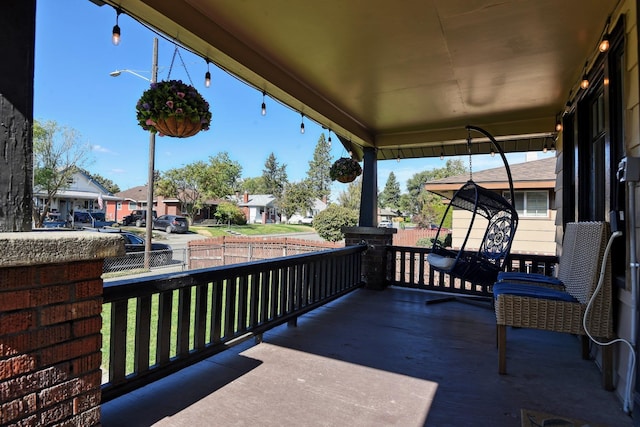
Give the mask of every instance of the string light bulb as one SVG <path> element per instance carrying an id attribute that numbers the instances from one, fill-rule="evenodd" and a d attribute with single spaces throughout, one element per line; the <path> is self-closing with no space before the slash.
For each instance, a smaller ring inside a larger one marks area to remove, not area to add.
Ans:
<path id="1" fill-rule="evenodd" d="M 609 26 L 611 21 L 611 17 L 610 14 L 607 18 L 605 25 L 604 33 L 600 42 L 598 48 L 601 53 L 603 53 L 609 50 L 610 46 Z"/>
<path id="2" fill-rule="evenodd" d="M 304 117 L 304 114 L 302 112 L 301 115 L 300 133 L 303 134 L 305 133 Z"/>
<path id="3" fill-rule="evenodd" d="M 548 149 L 548 148 L 546 141 L 543 147 L 543 153 L 547 153 Z"/>
<path id="4" fill-rule="evenodd" d="M 211 84 L 211 75 L 209 69 L 209 62 L 210 61 L 206 60 L 207 66 L 207 71 L 205 74 L 205 79 L 204 83 L 206 88 L 209 88 Z"/>
<path id="5" fill-rule="evenodd" d="M 495 152 L 493 146 L 490 149 L 490 156 L 493 157 L 495 156 Z"/>
<path id="6" fill-rule="evenodd" d="M 121 38 L 121 32 L 120 28 L 118 24 L 119 16 L 121 14 L 121 10 L 117 8 L 116 13 L 116 23 L 113 28 L 112 33 L 112 41 L 113 45 L 118 46 L 120 42 Z"/>
<path id="7" fill-rule="evenodd" d="M 444 158 L 444 149 L 442 148 L 441 147 L 440 160 L 443 160 Z"/>
<path id="8" fill-rule="evenodd" d="M 331 129 L 329 129 L 328 132 L 328 144 L 329 148 L 331 148 L 332 142 L 331 133 Z"/>
<path id="9" fill-rule="evenodd" d="M 587 74 L 587 70 L 588 62 L 585 63 L 584 71 L 581 83 L 580 82 L 580 87 L 583 89 L 587 89 L 589 86 L 589 82 Z"/>
<path id="10" fill-rule="evenodd" d="M 265 100 L 266 94 L 265 90 L 264 92 L 263 90 L 262 95 L 261 113 L 262 116 L 266 116 L 267 113 Z"/>
<path id="11" fill-rule="evenodd" d="M 562 131 L 563 127 L 561 118 L 560 116 L 556 116 L 556 119 L 555 130 L 558 132 Z"/>
<path id="12" fill-rule="evenodd" d="M 599 51 L 603 53 L 609 50 L 610 44 L 609 38 L 609 34 L 608 33 L 604 35 L 599 45 Z"/>

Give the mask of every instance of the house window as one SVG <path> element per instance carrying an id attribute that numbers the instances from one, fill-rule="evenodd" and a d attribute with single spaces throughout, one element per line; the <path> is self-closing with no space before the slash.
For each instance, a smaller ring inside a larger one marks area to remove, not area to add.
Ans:
<path id="1" fill-rule="evenodd" d="M 134 210 L 138 208 L 137 203 L 135 202 L 129 202 L 128 205 L 128 209 L 130 210 Z"/>
<path id="2" fill-rule="evenodd" d="M 121 209 L 122 211 L 122 202 L 116 202 L 116 210 L 120 211 Z"/>
<path id="3" fill-rule="evenodd" d="M 549 195 L 547 191 L 516 191 L 514 195 L 515 197 L 515 206 L 519 216 L 522 217 L 548 217 L 549 203 Z M 504 192 L 502 197 L 509 198 L 509 192 Z"/>

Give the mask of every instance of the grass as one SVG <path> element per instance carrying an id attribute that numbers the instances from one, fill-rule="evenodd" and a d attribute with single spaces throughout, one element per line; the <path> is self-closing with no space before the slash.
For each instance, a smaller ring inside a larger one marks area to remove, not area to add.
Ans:
<path id="1" fill-rule="evenodd" d="M 190 226 L 190 230 L 199 234 L 213 237 L 231 235 L 225 230 L 231 230 L 245 236 L 258 235 L 274 235 L 291 233 L 310 232 L 314 232 L 312 227 L 304 225 L 282 224 L 248 224 L 246 225 L 234 225 L 228 226 L 224 225 L 212 226 Z"/>
<path id="2" fill-rule="evenodd" d="M 135 337 L 135 327 L 137 303 L 136 299 L 130 299 L 127 309 L 126 356 L 126 374 L 134 373 Z M 106 373 L 109 369 L 109 362 L 110 356 L 109 351 L 111 326 L 110 322 L 111 318 L 111 304 L 104 304 L 102 313 L 103 323 L 101 332 L 103 337 L 102 356 L 102 371 Z M 156 363 L 157 334 L 158 330 L 158 312 L 159 296 L 156 294 L 152 296 L 151 311 L 150 340 L 149 346 L 150 352 L 150 367 Z M 173 297 L 171 317 L 170 350 L 170 357 L 174 357 L 177 353 L 178 301 L 179 295 L 177 291 L 173 291 Z M 189 338 L 190 348 L 194 348 L 194 332 L 196 295 L 193 289 L 191 296 L 191 325 L 189 333 Z M 211 310 L 211 288 L 209 288 L 207 297 L 208 305 L 207 313 L 210 317 Z M 209 337 L 209 322 L 207 322 L 207 328 L 206 333 Z"/>
<path id="3" fill-rule="evenodd" d="M 125 352 L 126 358 L 125 375 L 134 373 L 134 364 L 136 329 L 136 319 L 137 299 L 129 299 L 127 310 L 127 324 Z M 102 362 L 101 367 L 104 372 L 108 372 L 110 356 L 109 352 L 111 329 L 111 313 L 112 305 L 108 303 L 103 305 L 102 317 L 103 323 L 101 332 L 103 337 L 102 354 Z M 156 362 L 156 356 L 158 325 L 159 294 L 153 294 L 151 304 L 149 355 L 149 366 L 153 366 Z M 179 306 L 179 291 L 175 290 L 172 294 L 171 324 L 169 357 L 175 357 L 177 353 L 177 341 Z M 247 317 L 241 321 L 235 313 L 231 319 L 227 319 L 223 316 L 221 320 L 220 333 L 226 330 L 226 322 L 234 321 L 234 330 L 240 330 L 239 322 L 244 322 L 244 326 L 248 326 L 250 311 L 249 307 L 252 296 L 251 278 L 247 284 L 246 303 Z M 195 348 L 196 294 L 195 287 L 191 291 L 190 314 L 189 343 L 189 349 Z M 207 301 L 205 329 L 205 336 L 210 338 L 211 330 L 211 317 L 217 314 L 213 313 L 212 301 L 213 285 L 208 285 L 204 297 Z M 225 305 L 227 288 L 229 284 L 226 280 L 222 285 L 222 306 L 220 314 L 226 311 Z M 235 287 L 236 297 L 235 305 L 238 306 L 240 295 L 240 283 L 234 280 L 230 285 Z M 257 307 L 261 307 L 260 301 L 256 301 Z"/>

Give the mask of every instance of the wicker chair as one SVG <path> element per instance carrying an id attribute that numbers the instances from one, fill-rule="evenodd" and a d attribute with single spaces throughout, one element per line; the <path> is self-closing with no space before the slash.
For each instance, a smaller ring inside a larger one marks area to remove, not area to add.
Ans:
<path id="1" fill-rule="evenodd" d="M 589 359 L 589 340 L 583 327 L 583 318 L 587 305 L 597 286 L 606 246 L 610 234 L 608 224 L 604 222 L 577 222 L 567 224 L 564 235 L 563 250 L 560 259 L 557 280 L 519 273 L 502 273 L 493 288 L 497 326 L 497 336 L 499 356 L 499 374 L 506 374 L 506 326 L 530 328 L 582 335 L 582 355 L 584 359 Z M 610 259 L 607 257 L 603 284 L 590 308 L 587 323 L 587 327 L 591 335 L 598 338 L 608 339 L 613 337 L 612 298 Z M 603 386 L 609 390 L 613 389 L 612 376 L 612 357 L 611 346 L 603 346 L 602 353 Z M 527 277 L 532 278 L 532 282 L 526 281 Z"/>

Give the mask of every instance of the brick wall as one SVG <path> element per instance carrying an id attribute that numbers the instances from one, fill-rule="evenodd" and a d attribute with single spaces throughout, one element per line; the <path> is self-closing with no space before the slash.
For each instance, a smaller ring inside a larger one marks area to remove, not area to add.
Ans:
<path id="1" fill-rule="evenodd" d="M 0 247 L 4 249 L 0 261 L 0 425 L 36 425 L 87 426 L 100 424 L 101 349 L 102 273 L 104 257 L 124 255 L 124 242 L 120 236 L 109 236 L 105 233 L 83 233 L 71 231 L 51 232 L 0 233 Z"/>
<path id="2" fill-rule="evenodd" d="M 370 289 L 384 289 L 386 286 L 386 273 L 389 266 L 386 256 L 386 246 L 391 245 L 393 240 L 393 236 L 397 231 L 396 229 L 369 227 L 350 227 L 342 229 L 345 235 L 345 246 L 351 246 L 360 244 L 364 242 L 368 245 L 368 249 L 362 254 L 362 279 L 366 287 Z"/>
<path id="3" fill-rule="evenodd" d="M 102 259 L 89 261 L 0 268 L 0 424 L 37 425 L 60 423 L 68 425 L 98 425 L 100 418 L 101 347 L 102 273 Z"/>

